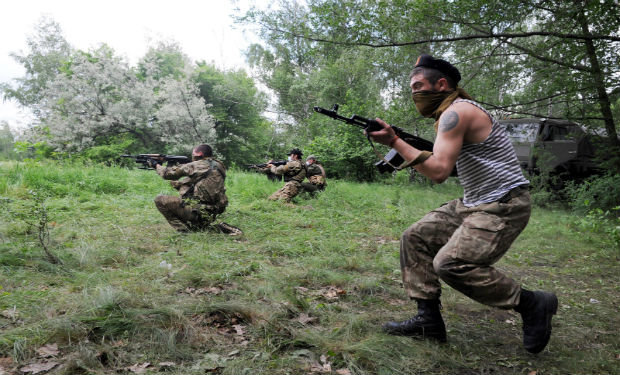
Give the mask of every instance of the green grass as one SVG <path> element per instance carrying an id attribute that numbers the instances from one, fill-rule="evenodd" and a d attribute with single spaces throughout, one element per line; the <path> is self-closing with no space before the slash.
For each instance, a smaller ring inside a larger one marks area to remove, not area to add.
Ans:
<path id="1" fill-rule="evenodd" d="M 447 345 L 384 335 L 379 328 L 384 321 L 408 318 L 416 312 L 401 288 L 398 243 L 401 232 L 431 209 L 462 194 L 455 182 L 435 186 L 405 185 L 398 180 L 387 184 L 364 184 L 330 180 L 327 190 L 313 199 L 306 196 L 296 198 L 294 207 L 265 199 L 280 186 L 258 174 L 230 171 L 226 182 L 230 204 L 221 219 L 244 230 L 241 238 L 211 233 L 176 234 L 152 204 L 156 194 L 175 192 L 152 171 L 75 165 L 0 163 L 0 198 L 17 205 L 32 190 L 49 197 L 45 202 L 50 218 L 50 250 L 62 260 L 62 265 L 49 264 L 33 230 L 3 214 L 0 226 L 0 357 L 12 358 L 11 371 L 43 360 L 37 352 L 42 345 L 57 343 L 59 350 L 52 373 L 75 374 L 131 373 L 130 366 L 149 362 L 146 372 L 180 374 L 290 374 L 335 372 L 357 374 L 524 374 L 614 374 L 620 371 L 618 327 L 620 323 L 619 249 L 612 247 L 601 234 L 579 231 L 571 212 L 535 208 L 529 225 L 498 266 L 530 289 L 552 290 L 558 294 L 560 305 L 551 342 L 540 355 L 531 355 L 522 348 L 520 318 L 515 312 L 492 309 L 474 302 L 446 286 L 443 291 L 444 318 L 449 332 Z"/>

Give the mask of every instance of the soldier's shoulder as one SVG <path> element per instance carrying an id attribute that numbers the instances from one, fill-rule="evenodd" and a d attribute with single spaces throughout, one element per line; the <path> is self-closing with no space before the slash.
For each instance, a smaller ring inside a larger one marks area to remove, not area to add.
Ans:
<path id="1" fill-rule="evenodd" d="M 225 164 L 220 160 L 218 159 L 211 159 L 213 160 L 217 163 L 219 167 L 224 168 L 226 168 Z"/>

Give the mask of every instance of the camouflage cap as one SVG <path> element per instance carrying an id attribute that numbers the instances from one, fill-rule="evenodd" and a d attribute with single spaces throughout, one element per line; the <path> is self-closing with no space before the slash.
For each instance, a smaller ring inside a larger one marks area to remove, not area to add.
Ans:
<path id="1" fill-rule="evenodd" d="M 456 85 L 461 79 L 461 75 L 458 69 L 451 64 L 447 61 L 442 59 L 437 59 L 427 54 L 423 54 L 418 57 L 415 64 L 415 68 L 420 67 L 424 67 L 438 70 L 439 71 L 453 79 Z"/>
<path id="2" fill-rule="evenodd" d="M 314 155 L 310 155 L 305 159 L 308 160 L 317 160 L 315 156 Z"/>

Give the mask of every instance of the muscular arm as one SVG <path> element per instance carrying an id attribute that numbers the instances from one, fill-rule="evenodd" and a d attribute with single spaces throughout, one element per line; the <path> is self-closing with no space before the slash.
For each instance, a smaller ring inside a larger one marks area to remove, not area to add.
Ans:
<path id="1" fill-rule="evenodd" d="M 437 136 L 435 140 L 433 151 L 433 155 L 424 162 L 414 166 L 415 169 L 435 182 L 440 183 L 446 180 L 452 172 L 461 149 L 465 135 L 470 126 L 471 120 L 471 115 L 469 106 L 464 106 L 457 103 L 440 116 Z M 420 155 L 421 151 L 408 144 L 401 139 L 398 139 L 391 145 L 405 160 L 410 161 L 414 160 Z M 379 119 L 376 119 L 385 127 L 381 131 L 371 133 L 371 137 L 379 143 L 389 144 L 394 136 L 394 132 L 386 123 Z"/>
<path id="2" fill-rule="evenodd" d="M 467 128 L 465 116 L 457 110 L 449 110 L 440 116 L 438 130 L 433 149 L 433 155 L 423 163 L 414 166 L 419 172 L 428 177 L 435 182 L 440 183 L 446 180 L 450 175 L 455 165 L 463 143 L 464 134 Z"/>

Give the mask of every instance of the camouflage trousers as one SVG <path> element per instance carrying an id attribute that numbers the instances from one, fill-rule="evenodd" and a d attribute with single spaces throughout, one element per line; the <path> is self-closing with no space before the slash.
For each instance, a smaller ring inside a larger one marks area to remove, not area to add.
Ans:
<path id="1" fill-rule="evenodd" d="M 430 212 L 404 232 L 401 238 L 400 261 L 404 287 L 409 297 L 417 299 L 439 299 L 441 292 L 440 280 L 476 301 L 486 305 L 508 309 L 518 305 L 522 288 L 518 283 L 492 266 L 507 252 L 512 243 L 527 225 L 531 213 L 530 194 L 526 187 L 517 187 L 498 201 L 471 207 L 464 206 L 461 199 L 453 200 Z"/>
<path id="2" fill-rule="evenodd" d="M 286 182 L 284 186 L 272 194 L 268 199 L 271 200 L 282 200 L 288 203 L 296 196 L 298 195 L 302 188 L 301 183 L 295 180 L 291 180 Z"/>
<path id="3" fill-rule="evenodd" d="M 310 193 L 311 195 L 316 192 L 318 191 L 322 191 L 325 189 L 325 185 L 321 184 L 314 184 L 310 182 L 303 182 L 301 184 L 304 191 Z"/>
<path id="4" fill-rule="evenodd" d="M 211 215 L 205 215 L 201 213 L 199 207 L 187 205 L 179 196 L 158 195 L 154 200 L 157 208 L 162 214 L 173 228 L 180 232 L 197 231 L 206 229 L 210 225 L 213 220 Z"/>

